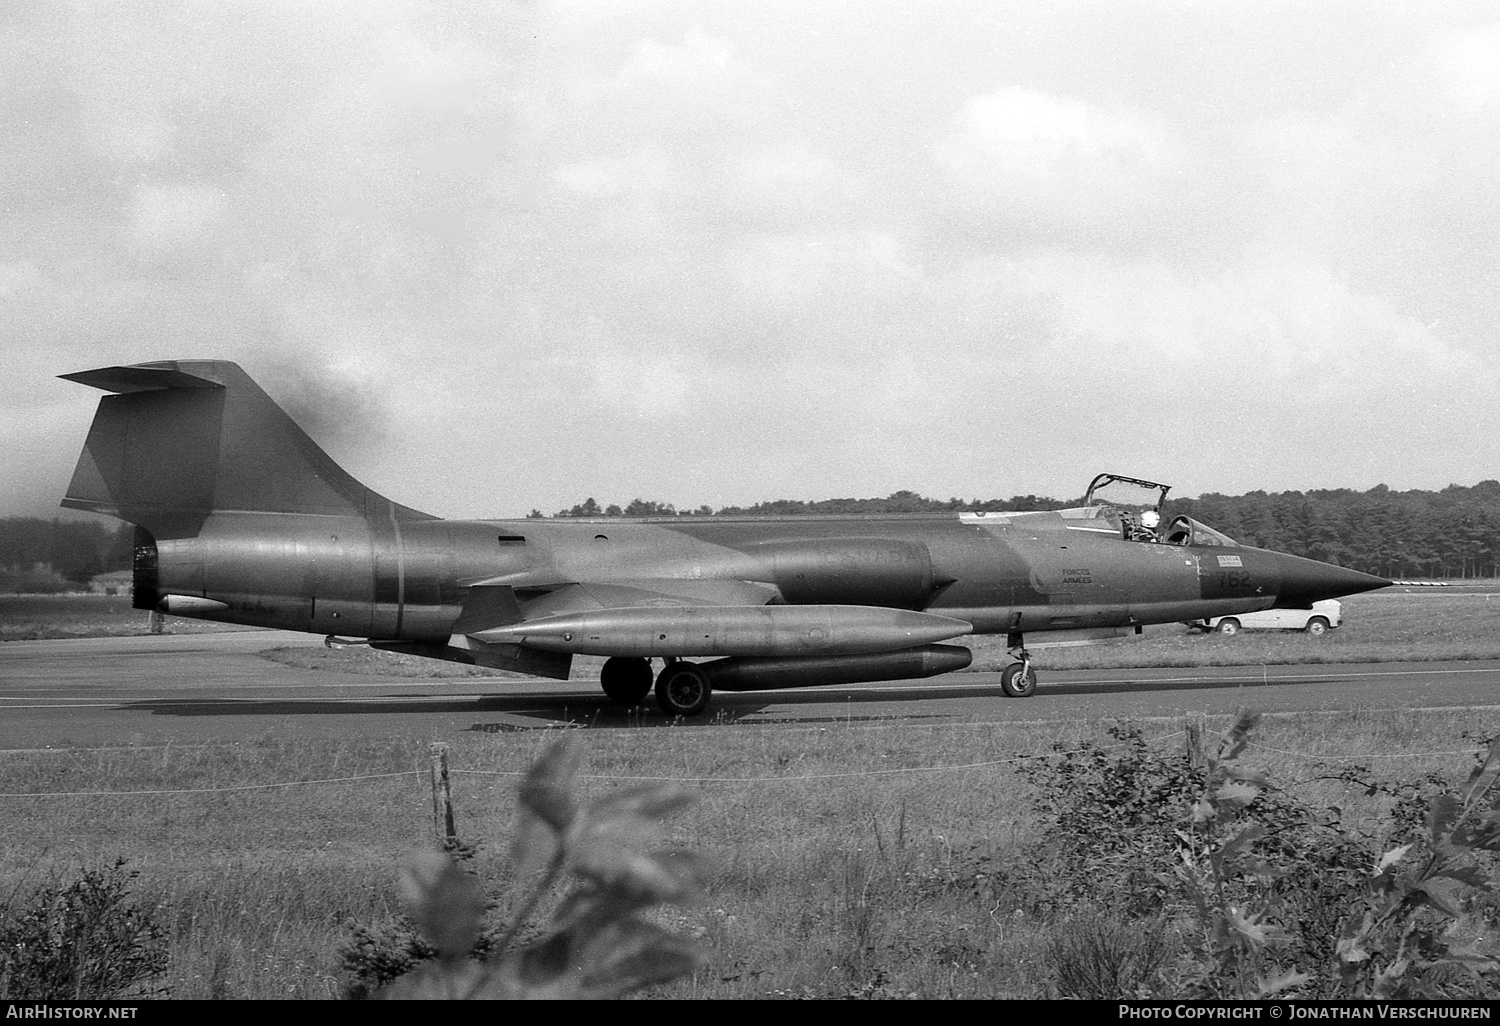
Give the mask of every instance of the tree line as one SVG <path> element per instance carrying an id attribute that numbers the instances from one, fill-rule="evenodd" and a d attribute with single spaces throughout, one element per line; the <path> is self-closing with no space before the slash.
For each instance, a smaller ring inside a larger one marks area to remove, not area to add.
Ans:
<path id="1" fill-rule="evenodd" d="M 1342 489 L 1279 492 L 1253 491 L 1237 497 L 1208 492 L 1196 498 L 1170 499 L 1165 516 L 1188 515 L 1246 544 L 1283 551 L 1397 579 L 1495 577 L 1500 559 L 1500 481 L 1486 480 L 1471 487 L 1452 485 L 1440 491 L 1393 491 L 1382 484 L 1364 492 Z M 758 515 L 834 515 L 972 511 L 1019 512 L 1066 507 L 1082 501 L 1029 495 L 1000 499 L 932 499 L 904 489 L 883 498 L 839 498 L 809 501 L 785 499 L 715 509 L 707 505 L 679 512 L 673 504 L 636 498 L 628 503 L 602 505 L 592 496 L 552 517 L 635 517 Z M 44 568 L 70 583 L 85 584 L 93 575 L 130 567 L 133 533 L 131 525 L 19 518 L 0 519 L 0 570 L 23 572 Z M 532 509 L 529 518 L 546 518 L 540 510 Z"/>
<path id="2" fill-rule="evenodd" d="M 750 515 L 833 515 L 964 511 L 1020 511 L 1054 509 L 1068 504 L 1054 499 L 1030 495 L 1008 499 L 968 500 L 953 498 L 946 500 L 929 499 L 909 490 L 902 490 L 883 498 L 839 498 L 809 501 L 784 499 L 762 502 L 749 506 L 728 506 L 716 509 L 706 504 L 691 510 L 678 510 L 670 503 L 635 499 L 623 507 L 617 504 L 601 506 L 594 497 L 551 515 L 555 518 L 583 517 L 705 516 Z M 548 517 L 541 510 L 533 509 L 527 516 L 532 519 Z"/>
<path id="3" fill-rule="evenodd" d="M 132 525 L 118 522 L 45 520 L 40 518 L 0 518 L 0 571 L 9 571 L 8 577 L 14 582 L 20 580 L 14 575 L 25 575 L 26 590 L 57 590 L 67 585 L 85 585 L 97 574 L 130 568 L 134 531 Z"/>

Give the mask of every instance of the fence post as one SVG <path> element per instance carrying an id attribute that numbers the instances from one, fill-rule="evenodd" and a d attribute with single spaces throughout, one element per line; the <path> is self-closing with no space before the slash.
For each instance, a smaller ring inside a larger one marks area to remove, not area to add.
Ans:
<path id="1" fill-rule="evenodd" d="M 1200 769 L 1205 763 L 1205 750 L 1203 744 L 1203 735 L 1205 724 L 1201 715 L 1185 719 L 1186 751 L 1189 766 L 1195 770 Z"/>
<path id="2" fill-rule="evenodd" d="M 430 748 L 434 834 L 440 842 L 450 842 L 456 840 L 448 761 L 448 745 L 444 743 L 433 743 Z"/>

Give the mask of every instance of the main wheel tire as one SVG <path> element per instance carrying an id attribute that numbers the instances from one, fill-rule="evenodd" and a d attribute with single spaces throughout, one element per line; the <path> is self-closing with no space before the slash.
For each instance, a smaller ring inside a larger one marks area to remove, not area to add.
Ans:
<path id="1" fill-rule="evenodd" d="M 1309 635 L 1320 636 L 1325 634 L 1330 628 L 1329 622 L 1324 617 L 1313 617 L 1307 623 L 1304 629 Z"/>
<path id="2" fill-rule="evenodd" d="M 711 697 L 711 686 L 707 674 L 696 664 L 680 661 L 669 662 L 656 678 L 655 691 L 658 704 L 667 715 L 684 717 L 698 715 L 706 709 Z"/>
<path id="3" fill-rule="evenodd" d="M 1018 662 L 1009 664 L 1002 672 L 1001 685 L 1003 694 L 1009 697 L 1024 698 L 1034 695 L 1037 680 L 1035 670 L 1029 665 Z"/>
<path id="4" fill-rule="evenodd" d="M 1217 633 L 1226 636 L 1232 636 L 1238 634 L 1241 629 L 1241 624 L 1237 619 L 1230 617 L 1220 621 L 1216 628 Z"/>
<path id="5" fill-rule="evenodd" d="M 601 686 L 607 697 L 614 703 L 627 706 L 639 705 L 652 690 L 653 677 L 649 659 L 633 657 L 611 657 L 603 665 L 600 678 Z"/>

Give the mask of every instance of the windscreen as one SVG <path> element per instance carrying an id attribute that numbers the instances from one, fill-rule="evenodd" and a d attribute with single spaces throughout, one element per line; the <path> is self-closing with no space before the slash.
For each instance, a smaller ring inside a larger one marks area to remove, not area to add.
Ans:
<path id="1" fill-rule="evenodd" d="M 1190 537 L 1191 544 L 1210 546 L 1239 547 L 1240 543 L 1226 535 L 1195 520 L 1182 516 L 1178 521 L 1174 521 L 1174 528 L 1180 522 L 1184 522 L 1191 532 Z"/>

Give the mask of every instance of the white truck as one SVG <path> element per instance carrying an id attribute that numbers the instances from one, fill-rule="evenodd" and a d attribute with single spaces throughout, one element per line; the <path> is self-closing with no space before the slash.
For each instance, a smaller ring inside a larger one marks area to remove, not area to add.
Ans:
<path id="1" fill-rule="evenodd" d="M 1314 603 L 1310 609 L 1272 609 L 1192 621 L 1187 624 L 1192 629 L 1216 632 L 1223 635 L 1236 635 L 1242 630 L 1266 629 L 1303 631 L 1311 635 L 1319 636 L 1341 625 L 1341 606 L 1338 600 L 1330 599 Z"/>

